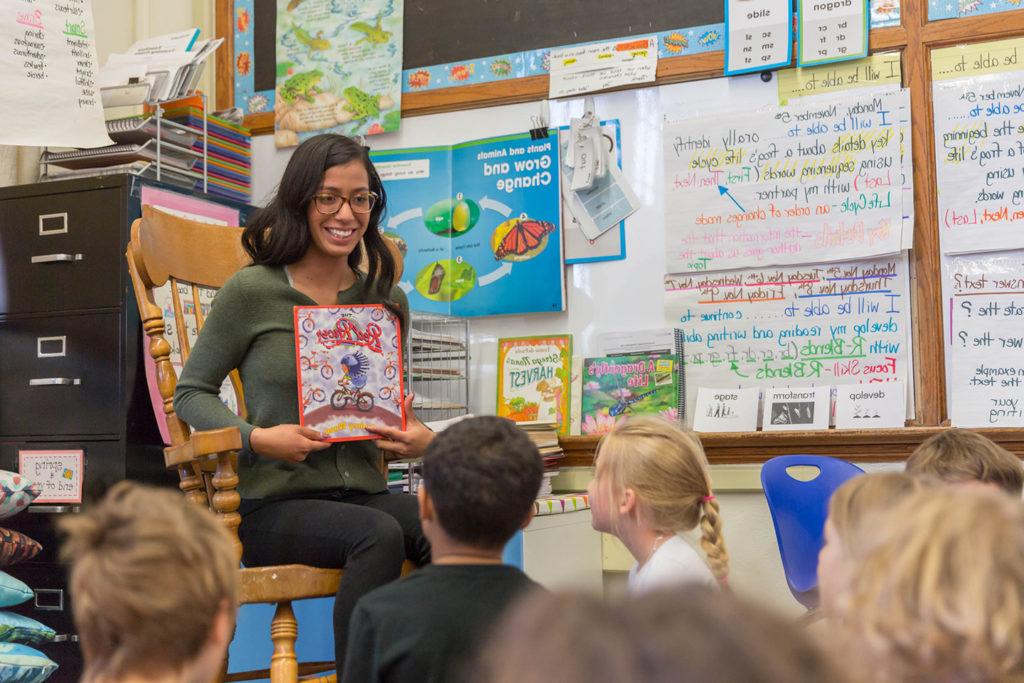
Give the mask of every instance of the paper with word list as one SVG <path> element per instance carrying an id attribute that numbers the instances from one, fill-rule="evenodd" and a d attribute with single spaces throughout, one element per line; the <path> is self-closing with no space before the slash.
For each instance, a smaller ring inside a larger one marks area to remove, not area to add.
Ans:
<path id="1" fill-rule="evenodd" d="M 898 428 L 904 426 L 906 418 L 906 386 L 901 380 L 887 383 L 836 386 L 835 425 L 838 429 Z"/>
<path id="2" fill-rule="evenodd" d="M 941 250 L 948 254 L 1024 247 L 1024 40 L 978 48 L 971 52 L 954 49 L 933 52 L 936 169 Z"/>
<path id="3" fill-rule="evenodd" d="M 700 387 L 697 391 L 697 398 L 694 412 L 693 429 L 699 432 L 740 432 L 757 430 L 760 395 L 760 389 L 756 387 L 744 388 L 716 388 Z"/>
<path id="4" fill-rule="evenodd" d="M 765 390 L 764 397 L 763 430 L 768 431 L 793 430 L 817 430 L 828 429 L 830 421 L 831 387 L 827 386 L 794 388 L 769 388 Z"/>
<path id="5" fill-rule="evenodd" d="M 798 62 L 801 67 L 866 57 L 868 50 L 868 40 L 869 0 L 800 0 L 798 11 L 799 28 L 798 43 Z"/>
<path id="6" fill-rule="evenodd" d="M 909 263 L 905 254 L 899 257 L 827 264 L 738 270 L 728 272 L 665 276 L 665 323 L 680 328 L 685 339 L 684 370 L 688 391 L 686 406 L 694 405 L 696 387 L 798 386 L 878 383 L 900 380 L 909 384 L 912 373 L 910 333 Z M 695 417 L 689 412 L 688 423 Z"/>
<path id="7" fill-rule="evenodd" d="M 834 261 L 899 253 L 902 241 L 903 201 L 901 140 L 909 122 L 908 97 L 904 91 L 852 95 L 844 99 L 795 103 L 791 106 L 707 119 L 677 121 L 664 125 L 664 147 L 666 194 L 666 269 L 672 273 Z"/>
<path id="8" fill-rule="evenodd" d="M 792 3 L 788 0 L 727 0 L 725 6 L 726 62 L 725 75 L 736 75 L 788 66 L 791 60 L 792 44 Z"/>
<path id="9" fill-rule="evenodd" d="M 1024 250 L 955 256 L 946 261 L 948 331 L 947 350 L 949 372 L 946 390 L 951 399 L 951 422 L 958 427 L 1024 427 Z"/>
<path id="10" fill-rule="evenodd" d="M 550 58 L 549 98 L 567 97 L 621 86 L 655 82 L 658 58 L 658 37 L 648 36 L 625 40 L 569 47 L 552 50 Z"/>
<path id="11" fill-rule="evenodd" d="M 4 14 L 0 27 L 0 71 L 4 76 L 4 93 L 0 101 L 0 144 L 75 147 L 96 147 L 113 144 L 107 134 L 96 79 L 97 59 L 91 1 L 87 0 L 40 0 L 36 2 L 4 2 Z"/>

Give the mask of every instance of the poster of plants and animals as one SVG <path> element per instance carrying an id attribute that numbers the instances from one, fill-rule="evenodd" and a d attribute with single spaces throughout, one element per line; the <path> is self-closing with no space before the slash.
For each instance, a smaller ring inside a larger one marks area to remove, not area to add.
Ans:
<path id="1" fill-rule="evenodd" d="M 571 335 L 557 335 L 498 339 L 498 391 L 497 414 L 517 422 L 553 422 L 557 424 L 559 433 L 568 435 L 571 358 Z"/>

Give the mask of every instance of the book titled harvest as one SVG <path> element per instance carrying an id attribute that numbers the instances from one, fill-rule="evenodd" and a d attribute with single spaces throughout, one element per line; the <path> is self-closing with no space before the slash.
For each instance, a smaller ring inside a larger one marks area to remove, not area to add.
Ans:
<path id="1" fill-rule="evenodd" d="M 498 339 L 498 383 L 497 414 L 517 422 L 543 421 L 556 423 L 559 433 L 567 434 L 569 426 L 569 402 L 571 351 L 571 335 L 508 338 Z"/>
<path id="2" fill-rule="evenodd" d="M 318 430 L 331 442 L 379 438 L 367 429 L 378 425 L 405 429 L 404 393 L 402 382 L 402 359 L 400 327 L 397 318 L 382 305 L 353 305 L 349 306 L 296 306 L 294 312 L 300 425 Z"/>
<path id="3" fill-rule="evenodd" d="M 678 419 L 678 367 L 675 354 L 644 353 L 635 355 L 588 358 L 583 359 L 581 406 L 581 430 L 583 434 L 600 434 L 609 432 L 616 422 L 630 415 L 658 415 L 675 423 Z"/>

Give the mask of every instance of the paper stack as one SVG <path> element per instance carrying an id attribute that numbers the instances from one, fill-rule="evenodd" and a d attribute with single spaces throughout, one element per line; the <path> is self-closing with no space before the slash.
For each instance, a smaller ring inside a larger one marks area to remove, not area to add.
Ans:
<path id="1" fill-rule="evenodd" d="M 136 42 L 124 53 L 116 53 L 109 55 L 107 62 L 98 72 L 98 79 L 105 106 L 113 106 L 138 103 L 121 100 L 127 93 L 136 91 L 139 85 L 149 86 L 143 100 L 160 101 L 182 97 L 195 91 L 206 60 L 224 40 L 222 39 L 198 40 L 199 29 L 194 28 Z"/>
<path id="2" fill-rule="evenodd" d="M 195 169 L 201 177 L 205 164 L 208 172 L 208 192 L 241 202 L 249 202 L 251 195 L 251 134 L 249 129 L 211 114 L 206 117 L 207 142 L 208 146 L 206 157 L 198 159 Z M 184 100 L 168 103 L 162 115 L 169 120 L 183 125 L 198 136 L 191 149 L 202 153 L 202 136 L 204 121 L 200 98 L 191 97 Z M 194 189 L 202 190 L 201 179 L 194 185 Z"/>
<path id="3" fill-rule="evenodd" d="M 518 427 L 524 430 L 539 450 L 544 463 L 544 476 L 538 496 L 549 495 L 551 491 L 552 478 L 558 473 L 560 462 L 564 457 L 564 453 L 560 445 L 558 437 L 558 424 L 550 421 L 517 422 Z"/>

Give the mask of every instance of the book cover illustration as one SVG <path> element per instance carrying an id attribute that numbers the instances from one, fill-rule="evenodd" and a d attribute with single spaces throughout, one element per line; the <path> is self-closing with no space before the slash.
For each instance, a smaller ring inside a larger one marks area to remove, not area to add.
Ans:
<path id="1" fill-rule="evenodd" d="M 349 306 L 296 306 L 294 312 L 300 425 L 319 430 L 330 442 L 377 438 L 367 427 L 384 426 L 404 429 L 406 424 L 402 378 L 402 357 L 400 328 L 398 319 L 382 305 L 353 305 Z"/>
<path id="2" fill-rule="evenodd" d="M 672 422 L 678 422 L 678 364 L 672 354 L 639 354 L 626 356 L 609 356 L 583 359 L 581 409 L 581 430 L 583 434 L 601 434 L 609 432 L 619 420 L 635 415 L 658 415 Z"/>
<path id="3" fill-rule="evenodd" d="M 559 434 L 568 434 L 571 360 L 571 335 L 557 335 L 498 339 L 498 378 L 497 415 L 518 422 L 544 421 L 557 423 Z"/>

